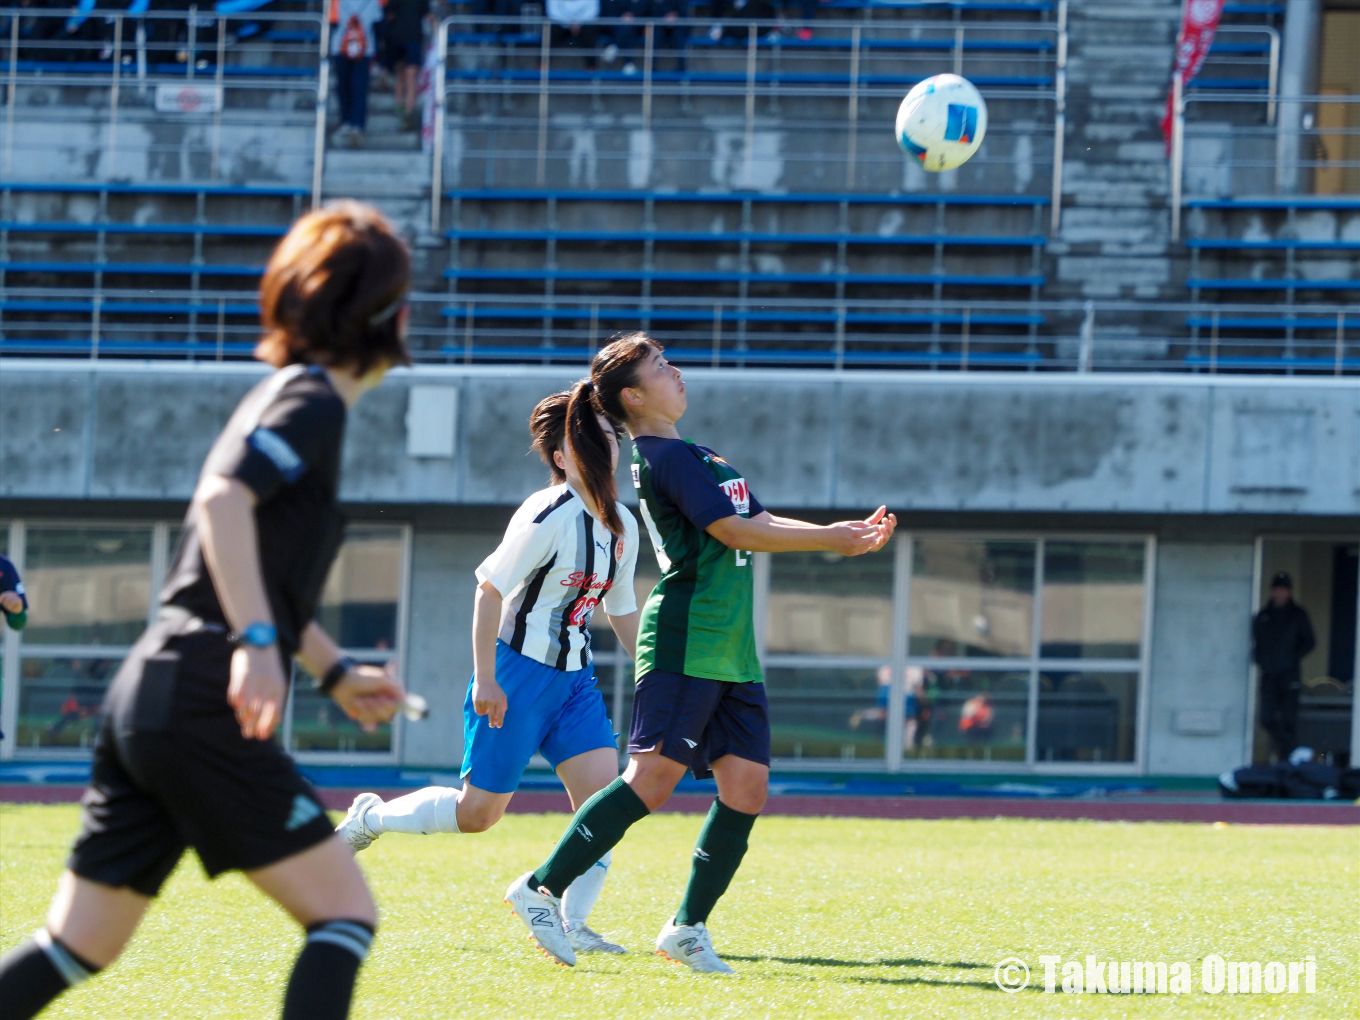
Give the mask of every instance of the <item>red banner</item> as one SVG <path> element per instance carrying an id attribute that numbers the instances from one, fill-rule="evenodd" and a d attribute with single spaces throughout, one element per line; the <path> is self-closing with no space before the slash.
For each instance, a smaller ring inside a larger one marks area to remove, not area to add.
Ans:
<path id="1" fill-rule="evenodd" d="M 1197 75 L 1208 55 L 1223 10 L 1224 0 L 1185 0 L 1181 29 L 1178 35 L 1176 58 L 1173 70 L 1173 84 L 1168 94 L 1165 114 L 1161 125 L 1168 152 L 1171 148 L 1174 111 L 1174 74 L 1180 72 L 1183 88 Z"/>

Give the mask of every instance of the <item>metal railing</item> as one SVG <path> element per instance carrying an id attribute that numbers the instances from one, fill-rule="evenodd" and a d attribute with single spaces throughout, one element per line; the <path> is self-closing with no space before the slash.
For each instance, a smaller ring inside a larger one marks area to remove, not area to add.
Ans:
<path id="1" fill-rule="evenodd" d="M 438 29 L 431 215 L 431 231 L 441 230 L 443 190 L 449 186 L 683 188 L 705 176 L 733 188 L 807 190 L 903 190 L 904 180 L 923 191 L 927 175 L 900 155 L 891 128 L 897 105 L 916 80 L 947 70 L 973 76 L 989 104 L 988 146 L 956 174 L 964 191 L 1014 193 L 1016 161 L 1025 162 L 1033 192 L 1060 196 L 1066 81 L 1066 0 L 1060 0 L 1054 22 L 815 21 L 811 40 L 797 39 L 795 22 L 776 34 L 774 22 L 723 22 L 715 39 L 713 19 L 643 20 L 597 19 L 584 39 L 541 18 L 497 19 L 496 30 L 486 31 L 486 17 L 447 17 Z M 801 104 L 792 138 L 776 139 L 784 104 Z M 1061 203 L 1055 201 L 1051 215 L 1056 230 Z"/>
<path id="2" fill-rule="evenodd" d="M 61 153 L 89 179 L 161 178 L 188 181 L 228 181 L 256 167 L 259 150 L 266 138 L 280 158 L 293 161 L 312 179 L 314 200 L 320 197 L 329 81 L 329 23 L 319 14 L 220 14 L 205 7 L 181 13 L 94 10 L 88 15 L 34 8 L 0 8 L 0 81 L 5 87 L 0 177 L 46 176 L 54 153 Z M 136 159 L 156 168 L 156 173 L 130 173 L 127 162 Z M 227 152 L 250 162 L 239 174 L 223 160 Z M 70 147 L 94 131 L 89 153 Z M 275 27 L 263 31 L 262 20 Z"/>
<path id="3" fill-rule="evenodd" d="M 1318 304 L 1285 309 L 1258 304 L 1167 303 L 1122 301 L 1046 302 L 709 296 L 684 298 L 570 295 L 419 294 L 411 296 L 409 342 L 417 361 L 583 364 L 615 332 L 643 328 L 655 335 L 678 363 L 718 367 L 763 365 L 924 369 L 935 370 L 1227 372 L 1346 374 L 1360 372 L 1360 304 Z M 153 357 L 223 360 L 249 357 L 259 334 L 254 291 L 7 287 L 0 297 L 0 356 Z M 1135 317 L 1145 329 L 1131 337 L 1127 325 Z"/>
<path id="4" fill-rule="evenodd" d="M 1319 182 L 1318 173 L 1338 176 L 1334 182 L 1329 177 L 1320 194 L 1360 193 L 1360 125 L 1350 126 L 1360 95 L 1328 95 L 1264 98 L 1220 93 L 1187 93 L 1173 82 L 1173 128 L 1169 167 L 1172 241 L 1180 240 L 1187 176 L 1192 178 L 1191 198 L 1307 194 Z M 1219 105 L 1236 112 L 1265 103 L 1266 123 L 1258 125 L 1187 120 L 1189 106 Z M 1296 126 L 1295 118 L 1277 115 L 1278 107 L 1303 108 Z M 1329 123 L 1320 123 L 1319 112 L 1345 111 L 1341 117 L 1328 116 Z"/>

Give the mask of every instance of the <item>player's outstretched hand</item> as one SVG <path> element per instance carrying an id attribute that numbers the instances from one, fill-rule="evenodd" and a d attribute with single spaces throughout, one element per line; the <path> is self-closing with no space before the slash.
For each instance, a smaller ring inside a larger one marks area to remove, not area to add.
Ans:
<path id="1" fill-rule="evenodd" d="M 891 536 L 896 526 L 896 516 L 886 512 L 886 507 L 881 507 L 866 520 L 846 521 L 830 525 L 827 529 L 832 540 L 831 550 L 847 556 L 857 556 L 881 549 Z"/>
<path id="2" fill-rule="evenodd" d="M 243 736 L 249 739 L 269 739 L 280 720 L 286 691 L 286 685 L 278 650 L 273 646 L 266 647 L 240 646 L 232 654 L 227 701 L 235 711 Z"/>
<path id="3" fill-rule="evenodd" d="M 357 665 L 346 673 L 331 691 L 331 697 L 351 719 L 358 723 L 365 732 L 373 732 L 379 724 L 389 722 L 400 708 L 405 696 L 404 688 L 389 668 L 370 665 Z"/>
<path id="4" fill-rule="evenodd" d="M 501 728 L 508 705 L 508 700 L 503 690 L 494 679 L 484 679 L 474 678 L 472 695 L 475 714 L 488 716 L 488 725 L 493 728 Z"/>
<path id="5" fill-rule="evenodd" d="M 23 609 L 23 602 L 19 595 L 14 591 L 5 591 L 0 594 L 0 607 L 10 614 L 19 614 Z"/>

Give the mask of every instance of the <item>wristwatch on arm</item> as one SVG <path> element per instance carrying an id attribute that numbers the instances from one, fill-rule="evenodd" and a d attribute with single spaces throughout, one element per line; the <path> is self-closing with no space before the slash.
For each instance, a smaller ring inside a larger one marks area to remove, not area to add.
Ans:
<path id="1" fill-rule="evenodd" d="M 259 648 L 267 648 L 277 643 L 278 634 L 277 628 L 273 623 L 261 622 L 253 622 L 232 636 L 234 643 L 240 646 Z"/>
<path id="2" fill-rule="evenodd" d="M 356 661 L 347 655 L 341 655 L 324 674 L 324 675 L 315 681 L 315 687 L 320 693 L 329 696 L 345 676 L 356 667 Z"/>

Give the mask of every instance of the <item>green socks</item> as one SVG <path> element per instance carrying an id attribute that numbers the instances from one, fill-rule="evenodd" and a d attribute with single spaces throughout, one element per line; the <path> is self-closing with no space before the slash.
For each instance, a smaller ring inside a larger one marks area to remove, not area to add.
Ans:
<path id="1" fill-rule="evenodd" d="M 716 798 L 697 842 L 693 858 L 691 876 L 674 923 L 682 926 L 705 922 L 716 903 L 726 890 L 741 863 L 748 846 L 748 838 L 757 816 L 732 809 Z"/>
<path id="2" fill-rule="evenodd" d="M 550 894 L 560 898 L 572 882 L 587 871 L 621 840 L 629 827 L 650 813 L 648 808 L 621 776 L 591 797 L 578 811 L 569 828 L 545 863 L 533 875 L 534 888 L 546 887 Z"/>

